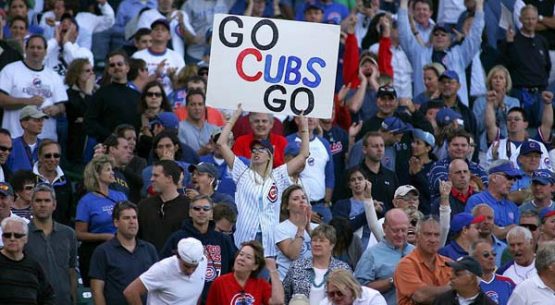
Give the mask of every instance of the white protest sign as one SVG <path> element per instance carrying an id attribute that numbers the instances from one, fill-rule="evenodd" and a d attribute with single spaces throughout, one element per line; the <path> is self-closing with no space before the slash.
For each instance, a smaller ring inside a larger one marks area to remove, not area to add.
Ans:
<path id="1" fill-rule="evenodd" d="M 308 117 L 327 118 L 331 117 L 335 84 L 340 33 L 340 26 L 333 25 L 229 15 L 216 14 L 214 20 L 206 103 L 217 108 L 236 109 L 236 104 L 241 103 L 244 110 L 250 111 L 279 114 L 299 115 L 303 110 Z"/>

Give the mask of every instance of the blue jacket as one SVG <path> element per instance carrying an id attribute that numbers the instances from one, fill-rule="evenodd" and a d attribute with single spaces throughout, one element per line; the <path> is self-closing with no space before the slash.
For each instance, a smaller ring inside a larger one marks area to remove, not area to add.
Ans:
<path id="1" fill-rule="evenodd" d="M 12 147 L 12 151 L 9 156 L 7 161 L 7 165 L 11 172 L 14 173 L 19 170 L 27 170 L 31 171 L 33 169 L 33 165 L 38 161 L 38 147 L 42 139 L 37 139 L 37 143 L 34 150 L 31 153 L 31 160 L 29 157 L 25 149 L 27 145 L 23 140 L 23 136 L 13 139 Z"/>

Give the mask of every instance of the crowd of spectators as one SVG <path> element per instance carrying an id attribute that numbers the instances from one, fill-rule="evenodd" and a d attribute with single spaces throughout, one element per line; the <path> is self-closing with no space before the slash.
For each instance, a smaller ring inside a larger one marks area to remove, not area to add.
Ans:
<path id="1" fill-rule="evenodd" d="M 305 0 L 0 0 L 0 304 L 112 305 L 127 304 L 264 304 L 323 305 L 496 304 L 500 305 L 555 304 L 555 139 L 553 135 L 555 76 L 555 1 L 549 0 Z M 341 32 L 331 119 L 244 111 L 240 101 L 228 101 L 230 109 L 215 109 L 206 98 L 214 15 L 220 13 L 338 25 Z"/>

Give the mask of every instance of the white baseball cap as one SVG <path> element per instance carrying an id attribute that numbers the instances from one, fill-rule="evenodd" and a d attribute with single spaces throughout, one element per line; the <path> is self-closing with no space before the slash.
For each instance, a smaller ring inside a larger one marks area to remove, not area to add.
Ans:
<path id="1" fill-rule="evenodd" d="M 410 192 L 412 191 L 416 193 L 417 196 L 419 196 L 419 191 L 414 186 L 410 185 L 404 185 L 397 188 L 394 194 L 394 198 L 405 196 Z"/>
<path id="2" fill-rule="evenodd" d="M 204 248 L 202 244 L 199 240 L 189 237 L 191 238 L 185 238 L 180 240 L 177 247 L 178 253 L 180 258 L 186 263 L 192 265 L 197 265 L 204 260 Z"/>

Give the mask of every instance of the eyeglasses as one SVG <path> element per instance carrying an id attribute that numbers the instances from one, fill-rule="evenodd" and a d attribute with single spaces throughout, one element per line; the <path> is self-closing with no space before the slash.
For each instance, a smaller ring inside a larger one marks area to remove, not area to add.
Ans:
<path id="1" fill-rule="evenodd" d="M 485 251 L 484 251 L 482 255 L 483 257 L 487 259 L 488 258 L 491 256 L 496 257 L 496 252 L 492 251 L 491 252 Z"/>
<path id="2" fill-rule="evenodd" d="M 538 226 L 534 224 L 520 224 L 520 226 L 524 227 L 530 230 L 531 231 L 536 231 L 538 228 Z"/>
<path id="3" fill-rule="evenodd" d="M 162 93 L 160 92 L 146 92 L 146 96 L 149 97 L 162 97 Z"/>
<path id="4" fill-rule="evenodd" d="M 43 155 L 44 158 L 49 159 L 53 158 L 56 159 L 58 159 L 62 156 L 58 153 L 48 153 Z"/>
<path id="5" fill-rule="evenodd" d="M 165 217 L 165 203 L 161 203 L 163 204 L 160 207 L 159 212 L 159 216 L 164 219 Z"/>
<path id="6" fill-rule="evenodd" d="M 2 232 L 2 237 L 7 239 L 16 238 L 14 239 L 19 239 L 23 238 L 26 234 L 13 232 L 4 232 L 3 234 Z"/>
<path id="7" fill-rule="evenodd" d="M 34 189 L 35 187 L 35 185 L 25 185 L 23 188 L 23 190 L 28 191 L 30 191 Z"/>
<path id="8" fill-rule="evenodd" d="M 202 211 L 200 210 L 207 212 L 211 210 L 213 208 L 210 206 L 193 206 L 190 208 L 198 212 L 198 211 Z"/>
<path id="9" fill-rule="evenodd" d="M 333 298 L 337 296 L 338 297 L 343 297 L 344 295 L 341 291 L 337 290 L 335 291 L 327 291 L 327 295 L 329 299 Z"/>
<path id="10" fill-rule="evenodd" d="M 262 153 L 268 151 L 266 148 L 252 148 L 251 151 L 251 153 Z"/>
<path id="11" fill-rule="evenodd" d="M 114 63 L 110 63 L 109 66 L 112 67 L 112 68 L 117 66 L 120 67 L 124 66 L 126 64 L 123 62 L 118 62 Z"/>
<path id="12" fill-rule="evenodd" d="M 2 146 L 0 146 L 0 151 L 6 152 L 7 151 L 12 151 L 12 147 Z"/>

